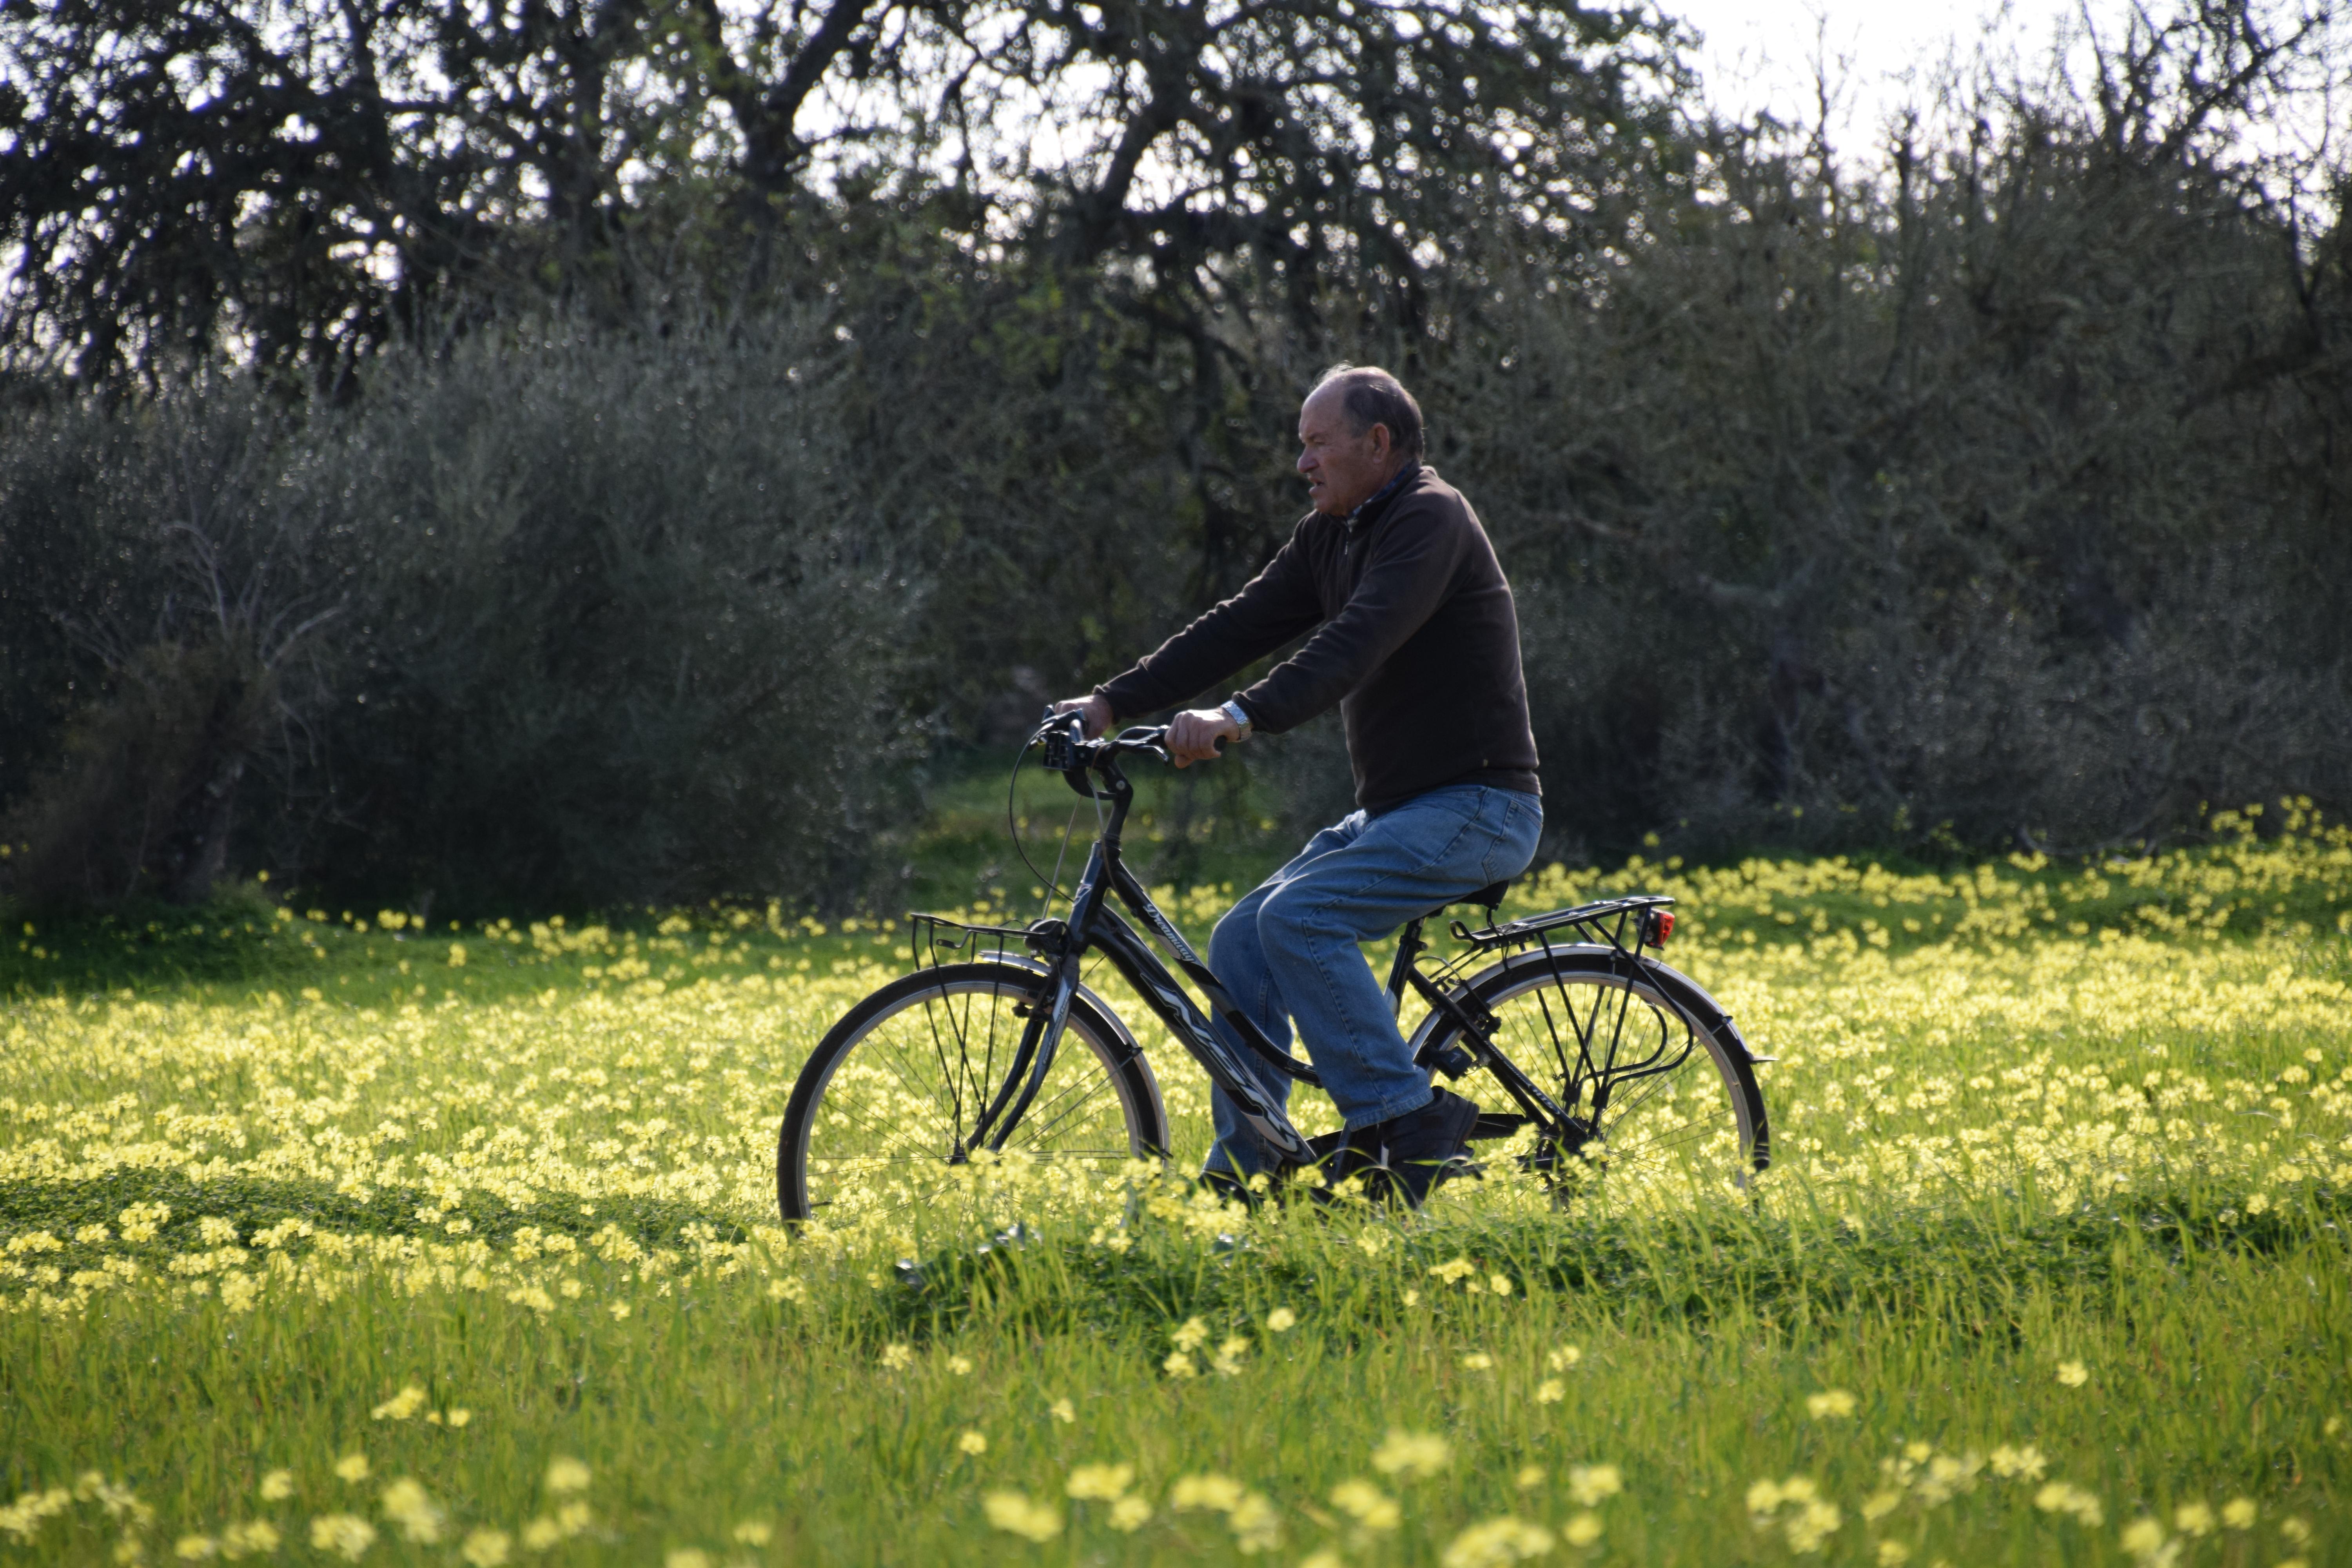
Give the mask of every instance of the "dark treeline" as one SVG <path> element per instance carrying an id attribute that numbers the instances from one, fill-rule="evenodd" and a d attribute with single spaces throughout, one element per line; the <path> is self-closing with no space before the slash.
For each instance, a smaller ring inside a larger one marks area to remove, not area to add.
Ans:
<path id="1" fill-rule="evenodd" d="M 1518 590 L 1556 857 L 1619 854 L 1654 832 L 1670 849 L 2091 847 L 2176 831 L 2207 801 L 2352 796 L 2352 260 L 2342 166 L 2279 152 L 2336 80 L 2327 21 L 2257 5 L 2196 4 L 2085 48 L 2072 74 L 1954 76 L 1871 155 L 1842 157 L 1817 132 L 1701 114 L 1673 26 L 1640 13 L 1289 0 L 1261 5 L 838 0 L 827 10 L 629 0 L 526 5 L 0 3 L 0 891 L 34 902 L 187 898 L 263 866 L 339 891 L 460 906 L 764 895 L 834 908 L 873 898 L 927 771 L 1112 671 L 1256 569 L 1299 510 L 1288 434 L 1302 387 L 1337 358 L 1391 364 L 1423 397 L 1436 465 L 1476 502 Z M 1326 726 L 1248 749 L 1304 826 L 1344 795 L 1336 735 Z"/>

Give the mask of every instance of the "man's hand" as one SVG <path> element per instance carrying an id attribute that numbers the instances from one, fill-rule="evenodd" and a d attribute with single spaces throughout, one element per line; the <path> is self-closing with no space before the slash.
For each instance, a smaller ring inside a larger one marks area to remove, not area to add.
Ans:
<path id="1" fill-rule="evenodd" d="M 1052 711 L 1056 715 L 1076 710 L 1083 712 L 1085 737 L 1089 740 L 1097 739 L 1108 728 L 1116 717 L 1108 700 L 1097 694 L 1085 698 L 1060 700 L 1054 704 Z"/>
<path id="2" fill-rule="evenodd" d="M 1167 728 L 1166 743 L 1175 765 L 1181 769 L 1195 762 L 1212 760 L 1219 755 L 1219 742 L 1238 739 L 1243 728 L 1222 709 L 1187 710 L 1177 714 Z"/>

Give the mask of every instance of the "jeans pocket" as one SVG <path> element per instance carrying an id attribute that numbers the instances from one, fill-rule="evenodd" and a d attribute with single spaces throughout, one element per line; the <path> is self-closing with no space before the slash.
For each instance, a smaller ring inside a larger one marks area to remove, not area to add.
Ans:
<path id="1" fill-rule="evenodd" d="M 1500 807 L 1490 814 L 1496 819 L 1481 869 L 1488 884 L 1518 875 L 1531 862 L 1542 821 L 1539 803 L 1514 790 L 1488 789 L 1482 793 L 1492 798 L 1484 805 Z"/>

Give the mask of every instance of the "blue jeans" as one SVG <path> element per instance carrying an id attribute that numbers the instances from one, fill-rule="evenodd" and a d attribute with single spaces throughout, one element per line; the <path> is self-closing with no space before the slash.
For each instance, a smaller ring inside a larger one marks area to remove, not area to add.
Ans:
<path id="1" fill-rule="evenodd" d="M 1431 1076 L 1413 1063 L 1384 990 L 1359 945 L 1384 936 L 1443 902 L 1520 873 L 1532 858 L 1543 820 L 1540 801 L 1531 795 L 1475 784 L 1431 790 L 1374 817 L 1360 810 L 1316 835 L 1298 855 L 1236 904 L 1216 926 L 1210 945 L 1211 967 L 1244 1013 L 1280 1047 L 1289 1050 L 1294 1019 L 1318 1076 L 1351 1131 L 1423 1108 L 1431 1100 Z M 1207 1165 L 1249 1174 L 1273 1163 L 1219 1090 L 1212 1096 L 1218 1144 Z M 1213 1026 L 1276 1102 L 1286 1101 L 1290 1083 L 1218 1018 Z"/>

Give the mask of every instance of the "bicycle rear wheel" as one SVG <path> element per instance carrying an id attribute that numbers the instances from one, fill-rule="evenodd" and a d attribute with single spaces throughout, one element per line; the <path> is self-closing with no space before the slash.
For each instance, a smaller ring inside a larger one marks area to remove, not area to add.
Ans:
<path id="1" fill-rule="evenodd" d="M 1012 963 L 982 962 L 933 968 L 885 985 L 852 1008 L 824 1037 L 800 1072 L 779 1133 L 778 1197 L 784 1220 L 845 1224 L 926 1206 L 950 1189 L 977 1121 L 1006 1081 L 1033 1005 L 1050 991 L 1050 978 L 1038 969 Z M 1108 1167 L 1166 1147 L 1165 1111 L 1149 1063 L 1122 1028 L 1087 993 L 1076 997 L 1048 1078 L 1003 1147 L 1004 1153 Z"/>
<path id="2" fill-rule="evenodd" d="M 1667 1186 L 1742 1186 L 1769 1163 L 1769 1122 L 1748 1051 L 1729 1022 L 1696 985 L 1664 965 L 1645 961 L 1634 967 L 1608 948 L 1578 948 L 1518 952 L 1466 981 L 1466 989 L 1497 1019 L 1492 1047 L 1541 1086 L 1569 1115 L 1564 1137 L 1539 1139 L 1528 1162 L 1563 1194 L 1601 1182 L 1613 1192 Z M 1456 1086 L 1491 1112 L 1513 1113 L 1519 1109 L 1496 1078 L 1481 1071 Z M 1458 1029 L 1434 1015 L 1423 1029 L 1439 1049 L 1460 1043 Z"/>

